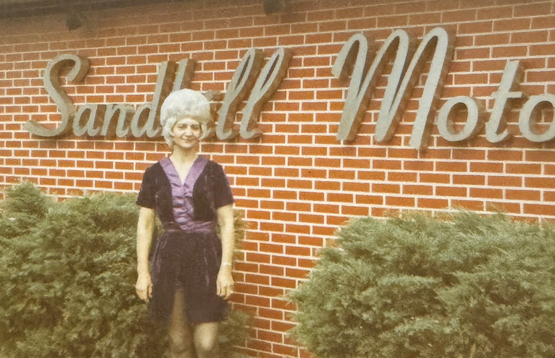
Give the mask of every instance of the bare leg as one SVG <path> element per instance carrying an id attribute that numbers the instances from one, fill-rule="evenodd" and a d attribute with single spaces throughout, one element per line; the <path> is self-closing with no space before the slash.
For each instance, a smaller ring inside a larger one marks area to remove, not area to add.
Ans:
<path id="1" fill-rule="evenodd" d="M 173 309 L 171 316 L 169 328 L 170 348 L 170 358 L 195 358 L 193 334 L 191 328 L 187 322 L 184 315 L 185 307 L 185 299 L 183 290 L 179 290 L 176 292 Z"/>
<path id="2" fill-rule="evenodd" d="M 218 341 L 219 323 L 215 322 L 216 323 L 202 323 L 195 326 L 194 333 L 194 343 L 198 358 L 219 358 L 220 355 Z"/>

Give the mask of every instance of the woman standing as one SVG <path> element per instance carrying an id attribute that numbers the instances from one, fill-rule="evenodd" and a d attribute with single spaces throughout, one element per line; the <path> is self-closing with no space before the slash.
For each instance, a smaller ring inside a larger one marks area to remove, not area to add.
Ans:
<path id="1" fill-rule="evenodd" d="M 209 102 L 201 93 L 185 89 L 171 93 L 162 105 L 160 119 L 163 129 L 163 136 L 172 150 L 171 155 L 154 164 L 145 171 L 137 202 L 140 207 L 137 235 L 138 277 L 136 288 L 138 296 L 149 304 L 149 314 L 154 320 L 168 324 L 172 358 L 218 358 L 218 323 L 226 318 L 227 308 L 226 300 L 233 291 L 233 279 L 231 273 L 234 242 L 233 197 L 223 169 L 219 164 L 198 155 L 199 143 L 203 125 L 211 119 Z M 149 254 L 155 223 L 156 214 L 166 230 L 157 241 L 149 271 Z M 215 232 L 219 224 L 221 241 Z"/>

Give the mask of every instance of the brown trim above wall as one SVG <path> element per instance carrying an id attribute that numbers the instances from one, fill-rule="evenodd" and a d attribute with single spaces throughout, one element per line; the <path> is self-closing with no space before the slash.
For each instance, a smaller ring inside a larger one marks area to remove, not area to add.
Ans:
<path id="1" fill-rule="evenodd" d="M 192 0 L 0 0 L 0 18 L 16 18 L 36 16 L 41 15 L 66 13 L 74 11 L 79 12 L 87 11 L 110 8 L 115 8 L 130 7 L 154 3 L 173 3 L 190 1 Z"/>

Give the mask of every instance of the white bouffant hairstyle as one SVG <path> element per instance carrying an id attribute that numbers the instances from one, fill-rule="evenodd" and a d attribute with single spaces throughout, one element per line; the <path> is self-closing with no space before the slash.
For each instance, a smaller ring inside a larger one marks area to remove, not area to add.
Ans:
<path id="1" fill-rule="evenodd" d="M 178 120 L 188 117 L 194 119 L 202 125 L 208 124 L 211 120 L 210 104 L 207 98 L 199 92 L 189 89 L 182 89 L 172 93 L 166 98 L 161 107 L 160 116 L 160 121 L 162 128 L 162 134 L 166 142 L 171 148 L 173 147 L 172 134 L 172 130 Z"/>

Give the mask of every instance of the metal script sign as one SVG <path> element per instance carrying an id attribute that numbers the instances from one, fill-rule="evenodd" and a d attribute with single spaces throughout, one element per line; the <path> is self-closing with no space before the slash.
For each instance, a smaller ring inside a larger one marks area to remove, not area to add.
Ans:
<path id="1" fill-rule="evenodd" d="M 421 75 L 426 64 L 430 63 L 428 72 L 412 129 L 410 145 L 419 150 L 426 148 L 431 127 L 436 116 L 436 108 L 447 73 L 448 63 L 452 59 L 454 38 L 445 29 L 437 27 L 426 34 L 419 44 L 405 30 L 395 30 L 376 53 L 371 53 L 368 39 L 362 34 L 355 34 L 345 43 L 332 68 L 333 75 L 340 79 L 350 79 L 337 136 L 338 141 L 353 141 L 356 136 L 372 95 L 386 65 L 392 64 L 376 125 L 375 136 L 376 141 L 386 141 L 394 135 L 398 124 L 403 115 L 412 90 Z M 186 59 L 179 62 L 163 62 L 159 67 L 154 100 L 137 108 L 124 104 L 87 104 L 77 108 L 60 84 L 60 70 L 66 66 L 73 66 L 67 77 L 68 82 L 78 82 L 84 79 L 89 67 L 88 59 L 75 55 L 60 55 L 48 64 L 44 76 L 44 85 L 49 95 L 56 104 L 62 119 L 54 129 L 33 121 L 27 123 L 27 130 L 38 137 L 60 137 L 72 133 L 77 136 L 102 137 L 160 138 L 161 130 L 158 117 L 161 104 L 170 92 L 189 86 L 193 74 L 194 62 Z M 214 136 L 221 140 L 232 140 L 239 135 L 246 140 L 262 135 L 258 125 L 258 118 L 263 106 L 276 91 L 285 75 L 292 53 L 289 49 L 279 48 L 265 63 L 262 50 L 253 48 L 248 50 L 232 76 L 218 113 L 216 124 L 206 127 L 204 138 Z M 481 102 L 468 96 L 458 96 L 447 100 L 437 112 L 436 124 L 440 135 L 449 142 L 463 142 L 474 137 L 484 128 L 485 114 Z M 506 128 L 505 115 L 511 106 L 511 100 L 525 98 L 524 94 L 517 90 L 523 71 L 518 60 L 508 60 L 498 90 L 492 94 L 494 105 L 485 127 L 485 138 L 493 144 L 509 139 L 510 135 Z M 546 130 L 540 131 L 537 125 L 540 109 L 555 106 L 555 95 L 543 94 L 528 97 L 520 112 L 518 125 L 523 137 L 537 144 L 555 139 L 555 120 L 551 121 Z M 235 118 L 239 107 L 246 99 L 241 124 L 236 129 Z M 466 120 L 461 129 L 456 130 L 455 119 L 465 110 Z"/>

